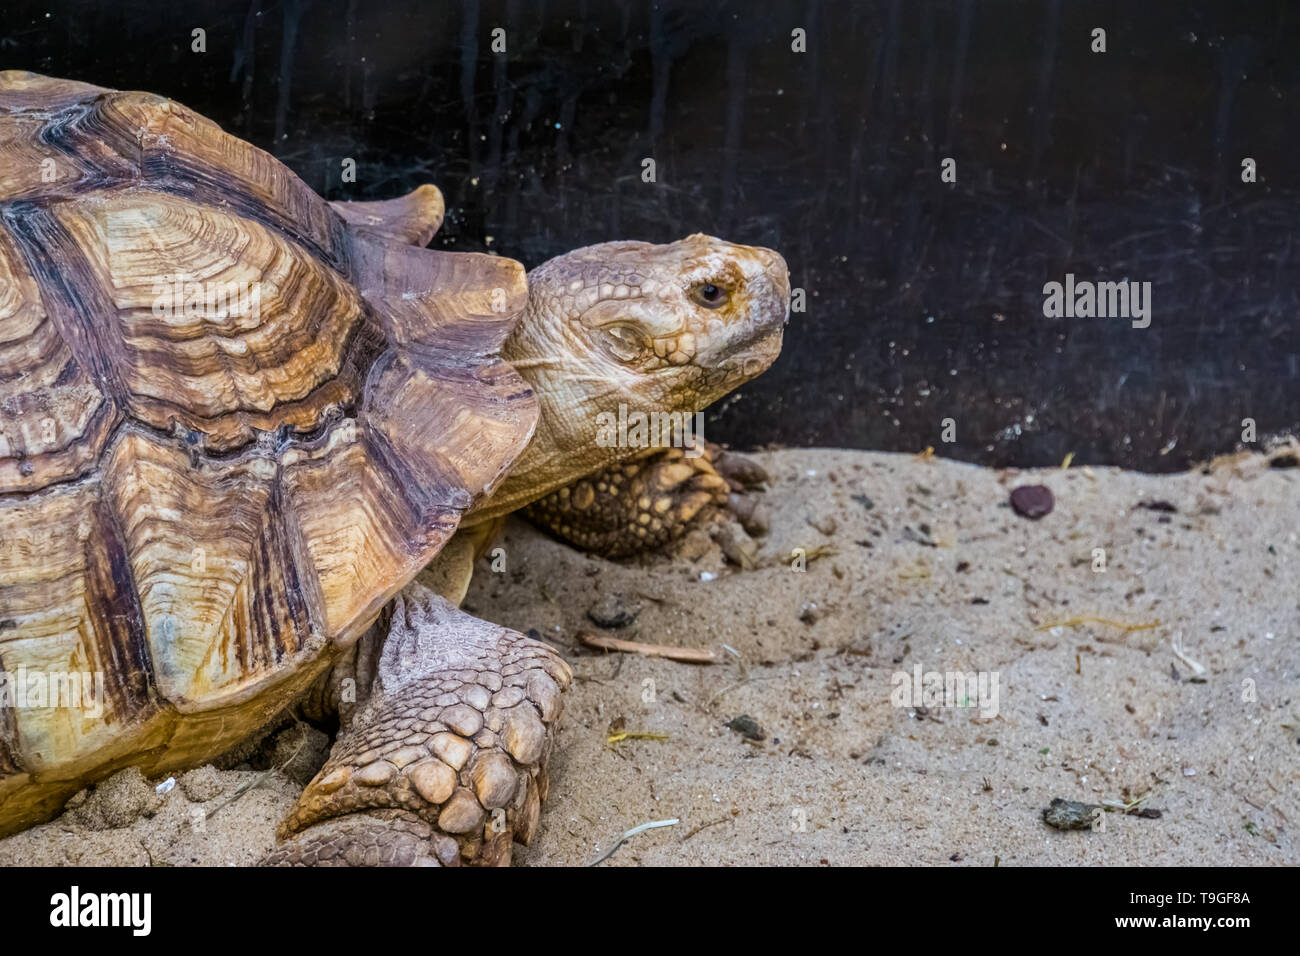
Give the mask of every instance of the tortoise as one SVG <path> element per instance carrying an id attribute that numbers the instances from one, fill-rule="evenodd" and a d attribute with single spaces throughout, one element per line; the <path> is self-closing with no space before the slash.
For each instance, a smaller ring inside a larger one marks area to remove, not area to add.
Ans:
<path id="1" fill-rule="evenodd" d="M 11 71 L 0 74 L 0 836 L 49 818 L 78 790 L 130 764 L 152 777 L 200 765 L 230 750 L 319 689 L 353 688 L 330 758 L 300 796 L 268 864 L 501 864 L 534 833 L 547 787 L 545 765 L 571 672 L 552 647 L 459 610 L 475 557 L 501 516 L 529 505 L 536 520 L 577 543 L 621 554 L 675 537 L 731 487 L 710 456 L 598 441 L 598 418 L 621 405 L 691 414 L 772 364 L 788 317 L 789 273 L 778 253 L 697 234 L 673 243 L 609 242 L 577 250 L 526 271 L 509 257 L 425 249 L 442 221 L 443 197 L 431 184 L 393 201 L 327 203 L 274 158 L 167 98 Z"/>

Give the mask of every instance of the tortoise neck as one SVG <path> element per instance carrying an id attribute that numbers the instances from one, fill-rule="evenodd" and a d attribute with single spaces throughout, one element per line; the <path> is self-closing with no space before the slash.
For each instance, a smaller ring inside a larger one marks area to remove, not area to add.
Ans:
<path id="1" fill-rule="evenodd" d="M 539 313 L 539 303 L 531 299 L 525 314 L 502 350 L 503 358 L 512 363 L 533 389 L 540 406 L 540 419 L 532 440 L 493 495 L 475 505 L 461 523 L 468 526 L 509 513 L 629 455 L 626 450 L 598 442 L 598 416 L 609 403 L 608 392 L 574 374 L 574 343 L 565 341 L 567 326 L 562 317 Z"/>

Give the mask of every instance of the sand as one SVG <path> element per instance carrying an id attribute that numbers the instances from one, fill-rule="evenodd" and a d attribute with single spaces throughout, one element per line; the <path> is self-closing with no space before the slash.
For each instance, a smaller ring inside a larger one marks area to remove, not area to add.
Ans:
<path id="1" fill-rule="evenodd" d="M 772 524 L 753 570 L 729 564 L 716 543 L 697 534 L 686 554 L 613 563 L 580 554 L 513 519 L 505 529 L 506 571 L 481 566 L 465 605 L 484 618 L 539 633 L 562 651 L 576 673 L 551 767 L 551 793 L 535 843 L 515 853 L 523 865 L 585 865 L 610 850 L 620 833 L 648 821 L 680 821 L 630 838 L 603 865 L 773 864 L 786 865 L 904 864 L 939 865 L 1296 864 L 1300 854 L 1292 821 L 1300 822 L 1300 476 L 1289 454 L 1228 457 L 1196 471 L 1158 477 L 1102 468 L 1000 471 L 920 456 L 800 448 L 756 455 L 774 478 L 765 496 Z M 144 779 L 118 778 L 51 823 L 0 842 L 0 864 L 244 865 L 262 856 L 301 785 L 284 773 L 208 769 L 185 776 L 160 797 Z M 925 671 L 983 672 L 998 683 L 998 708 L 891 703 L 895 674 L 918 666 Z M 716 651 L 723 663 L 698 665 L 590 650 L 575 637 L 580 632 Z M 1096 828 L 1063 832 L 1045 825 L 1041 812 L 1056 797 L 1093 804 L 1136 801 L 1148 815 L 1105 813 Z M 1007 504 L 1012 487 L 1045 484 L 1055 495 L 1055 510 L 1038 521 L 1019 516 Z M 618 596 L 637 616 L 617 630 L 596 627 L 587 609 Z M 743 714 L 761 726 L 763 741 L 748 740 L 727 724 Z M 804 572 L 791 568 L 795 547 L 811 555 Z M 284 754 L 299 730 L 290 727 L 276 744 Z"/>

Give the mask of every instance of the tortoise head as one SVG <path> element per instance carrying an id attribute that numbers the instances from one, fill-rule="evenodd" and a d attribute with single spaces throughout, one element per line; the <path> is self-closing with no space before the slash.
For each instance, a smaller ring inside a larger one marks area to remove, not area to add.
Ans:
<path id="1" fill-rule="evenodd" d="M 789 279 L 785 260 L 772 250 L 735 244 L 699 234 L 672 243 L 612 242 L 586 247 L 549 261 L 529 274 L 529 306 L 506 350 L 507 357 L 528 377 L 530 368 L 543 368 L 572 380 L 589 410 L 614 409 L 620 401 L 645 411 L 696 412 L 769 367 L 779 353 L 789 310 Z"/>
<path id="2" fill-rule="evenodd" d="M 503 349 L 504 356 L 530 381 L 541 402 L 542 422 L 536 437 L 510 477 L 509 487 L 495 497 L 493 511 L 505 511 L 617 460 L 637 454 L 638 448 L 612 448 L 599 439 L 602 416 L 619 415 L 620 407 L 647 414 L 695 413 L 769 367 L 779 353 L 789 310 L 789 278 L 786 263 L 778 253 L 698 234 L 669 244 L 623 241 L 593 245 L 550 260 L 528 274 L 528 308 Z"/>

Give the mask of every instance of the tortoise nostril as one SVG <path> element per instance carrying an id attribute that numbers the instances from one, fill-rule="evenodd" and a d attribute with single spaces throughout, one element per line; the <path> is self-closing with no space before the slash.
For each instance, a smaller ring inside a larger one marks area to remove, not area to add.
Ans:
<path id="1" fill-rule="evenodd" d="M 788 302 L 790 294 L 790 278 L 788 266 L 783 257 L 777 252 L 768 248 L 758 247 L 757 251 L 766 277 L 779 297 Z"/>
<path id="2" fill-rule="evenodd" d="M 776 251 L 765 247 L 757 247 L 757 250 L 763 262 L 765 268 L 769 273 L 776 274 L 784 274 L 788 273 L 788 267 L 782 255 Z"/>

